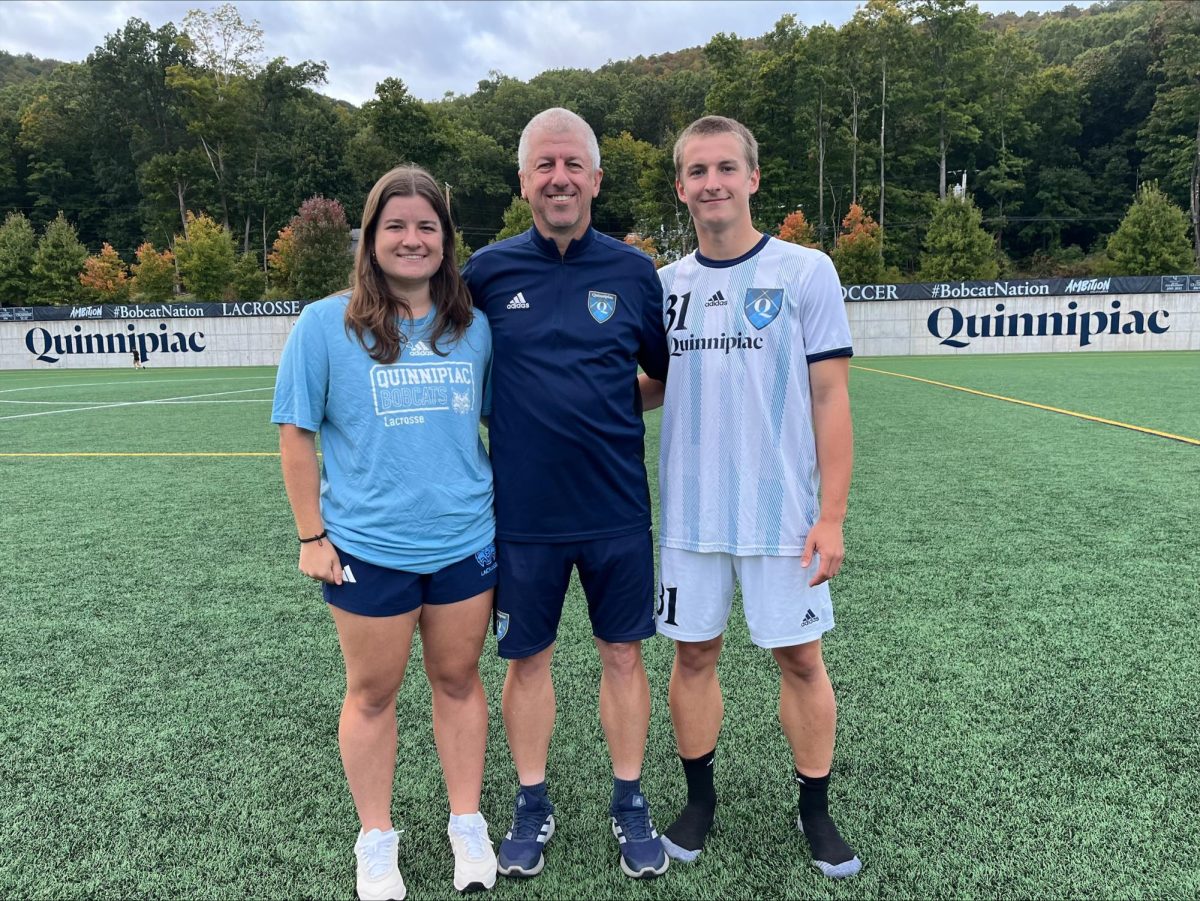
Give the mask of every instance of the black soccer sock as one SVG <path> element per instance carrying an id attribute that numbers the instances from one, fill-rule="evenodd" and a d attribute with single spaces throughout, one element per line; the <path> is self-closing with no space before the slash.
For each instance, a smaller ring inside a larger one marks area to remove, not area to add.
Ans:
<path id="1" fill-rule="evenodd" d="M 688 790 L 688 801 L 678 818 L 666 831 L 667 838 L 678 847 L 691 851 L 699 851 L 703 849 L 708 834 L 713 824 L 716 801 L 713 773 L 715 749 L 704 755 L 691 759 L 680 758 L 683 766 Z"/>
<path id="2" fill-rule="evenodd" d="M 794 772 L 796 780 L 800 787 L 799 812 L 804 833 L 809 843 L 814 860 L 836 865 L 853 859 L 856 855 L 854 851 L 842 838 L 828 812 L 827 795 L 830 774 L 818 778 L 802 775 L 798 769 Z"/>

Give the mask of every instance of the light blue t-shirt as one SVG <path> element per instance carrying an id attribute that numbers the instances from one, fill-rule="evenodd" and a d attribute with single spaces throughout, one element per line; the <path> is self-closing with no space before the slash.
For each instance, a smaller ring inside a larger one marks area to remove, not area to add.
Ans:
<path id="1" fill-rule="evenodd" d="M 319 433 L 323 460 L 320 498 L 324 525 L 335 545 L 352 555 L 379 566 L 421 573 L 433 572 L 473 554 L 495 540 L 492 469 L 478 431 L 480 417 L 490 412 L 488 381 L 492 352 L 491 333 L 485 317 L 478 313 L 460 342 L 441 337 L 435 354 L 428 341 L 433 314 L 401 327 L 408 339 L 395 363 L 386 366 L 372 359 L 343 321 L 349 296 L 339 295 L 305 306 L 286 343 L 277 373 L 272 420 Z"/>

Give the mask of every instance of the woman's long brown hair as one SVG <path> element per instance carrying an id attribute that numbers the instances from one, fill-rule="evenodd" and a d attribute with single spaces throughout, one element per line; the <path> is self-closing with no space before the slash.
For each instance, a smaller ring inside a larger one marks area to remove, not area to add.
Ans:
<path id="1" fill-rule="evenodd" d="M 435 312 L 430 341 L 431 349 L 440 355 L 447 355 L 438 349 L 437 342 L 448 335 L 452 342 L 460 340 L 472 321 L 473 311 L 469 292 L 459 273 L 455 253 L 455 234 L 448 207 L 433 177 L 419 166 L 400 166 L 386 173 L 370 191 L 364 208 L 360 241 L 356 251 L 351 298 L 345 312 L 345 323 L 373 359 L 384 364 L 394 363 L 401 353 L 403 338 L 399 327 L 400 319 L 411 318 L 412 312 L 407 299 L 393 292 L 375 258 L 374 246 L 379 217 L 386 203 L 393 197 L 420 197 L 429 202 L 438 217 L 443 233 L 443 261 L 430 280 L 430 293 Z"/>

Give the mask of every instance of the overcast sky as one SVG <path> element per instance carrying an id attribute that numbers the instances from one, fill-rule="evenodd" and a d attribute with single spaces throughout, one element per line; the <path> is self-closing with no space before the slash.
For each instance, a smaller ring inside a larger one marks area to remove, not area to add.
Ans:
<path id="1" fill-rule="evenodd" d="M 277 0 L 236 4 L 244 21 L 258 20 L 264 30 L 267 57 L 284 56 L 293 64 L 308 59 L 328 63 L 326 94 L 358 104 L 373 97 L 375 84 L 389 76 L 401 77 L 415 97 L 439 100 L 446 92 L 471 93 L 492 69 L 525 81 L 546 69 L 569 67 L 595 69 L 606 62 L 701 46 L 719 31 L 752 38 L 768 32 L 783 14 L 790 12 L 807 25 L 827 22 L 837 27 L 849 19 L 859 4 L 842 0 L 685 2 L 590 0 L 583 2 L 548 2 L 541 0 L 470 2 L 324 2 Z M 190 7 L 213 8 L 218 4 L 198 2 L 78 2 L 74 0 L 0 1 L 0 50 L 68 61 L 82 61 L 104 38 L 135 16 L 157 28 L 169 21 L 180 23 Z M 990 0 L 977 4 L 989 12 L 1060 9 L 1068 3 L 1055 0 Z"/>

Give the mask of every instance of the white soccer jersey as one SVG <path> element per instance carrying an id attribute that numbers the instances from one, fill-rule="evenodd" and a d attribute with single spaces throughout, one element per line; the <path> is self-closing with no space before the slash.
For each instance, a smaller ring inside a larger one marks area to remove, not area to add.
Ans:
<path id="1" fill-rule="evenodd" d="M 685 550 L 743 555 L 799 555 L 819 512 L 817 466 L 808 365 L 819 360 L 852 354 L 851 338 L 838 275 L 825 253 L 764 236 L 751 252 L 735 260 L 713 261 L 694 253 L 661 270 L 666 333 L 671 355 L 662 422 L 660 465 L 661 545 Z"/>

